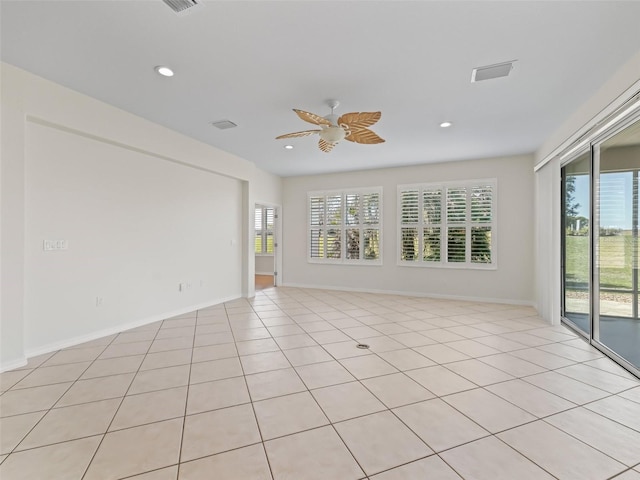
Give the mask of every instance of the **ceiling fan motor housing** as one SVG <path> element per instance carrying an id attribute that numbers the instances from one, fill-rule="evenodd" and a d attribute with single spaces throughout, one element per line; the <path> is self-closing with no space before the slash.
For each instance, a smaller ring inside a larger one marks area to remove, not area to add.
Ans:
<path id="1" fill-rule="evenodd" d="M 333 125 L 323 128 L 319 134 L 322 139 L 326 141 L 334 144 L 339 142 L 345 138 L 346 134 L 345 130 L 340 126 Z"/>
<path id="2" fill-rule="evenodd" d="M 332 113 L 325 116 L 324 117 L 324 118 L 332 123 L 332 125 L 337 125 L 338 123 L 339 116 L 336 114 Z"/>

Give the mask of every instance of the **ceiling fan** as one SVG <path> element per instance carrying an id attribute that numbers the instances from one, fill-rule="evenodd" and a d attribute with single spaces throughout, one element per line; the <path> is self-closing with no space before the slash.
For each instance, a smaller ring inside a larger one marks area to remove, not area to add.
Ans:
<path id="1" fill-rule="evenodd" d="M 302 131 L 286 134 L 276 137 L 276 139 L 281 139 L 299 137 L 317 134 L 320 136 L 319 143 L 319 149 L 326 153 L 330 152 L 336 144 L 343 140 L 364 144 L 376 144 L 386 142 L 368 127 L 375 124 L 381 117 L 381 112 L 357 112 L 347 113 L 339 117 L 334 113 L 334 109 L 338 107 L 339 101 L 330 99 L 327 103 L 331 110 L 331 114 L 322 117 L 318 115 L 297 109 L 292 109 L 304 121 L 320 126 L 320 129 Z"/>

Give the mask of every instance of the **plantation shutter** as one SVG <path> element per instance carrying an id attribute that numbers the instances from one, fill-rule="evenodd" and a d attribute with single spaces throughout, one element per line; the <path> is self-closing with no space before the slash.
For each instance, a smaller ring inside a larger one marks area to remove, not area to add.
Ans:
<path id="1" fill-rule="evenodd" d="M 415 261 L 419 260 L 419 230 L 418 226 L 419 220 L 419 189 L 401 191 L 400 196 L 401 238 L 400 242 L 401 250 L 400 254 L 402 261 Z"/>
<path id="2" fill-rule="evenodd" d="M 471 195 L 471 222 L 492 223 L 493 188 L 491 185 L 490 185 L 473 187 Z"/>
<path id="3" fill-rule="evenodd" d="M 323 227 L 325 223 L 324 215 L 325 209 L 325 199 L 321 196 L 314 196 L 309 198 L 309 219 L 310 227 L 309 231 L 310 239 L 309 237 L 310 258 L 325 258 L 324 245 L 324 231 Z"/>
<path id="4" fill-rule="evenodd" d="M 345 197 L 346 212 L 345 223 L 347 225 L 357 225 L 359 222 L 359 194 L 346 194 Z"/>
<path id="5" fill-rule="evenodd" d="M 422 196 L 423 203 L 422 208 L 423 229 L 422 234 L 423 239 L 422 260 L 425 262 L 440 262 L 441 258 L 440 254 L 441 248 L 441 232 L 442 202 L 442 191 L 439 187 L 434 189 L 424 189 Z"/>
<path id="6" fill-rule="evenodd" d="M 254 228 L 255 232 L 254 237 L 254 253 L 258 254 L 262 253 L 263 249 L 263 245 L 262 240 L 263 239 L 262 232 L 262 211 L 263 211 L 261 207 L 255 208 L 255 213 Z"/>
<path id="7" fill-rule="evenodd" d="M 362 237 L 362 257 L 366 260 L 376 260 L 380 258 L 380 231 L 379 227 L 380 221 L 380 193 L 370 193 L 361 195 L 361 223 L 366 226 L 361 233 Z"/>
<path id="8" fill-rule="evenodd" d="M 309 201 L 309 217 L 311 226 L 320 226 L 324 225 L 324 197 L 311 197 Z"/>
<path id="9" fill-rule="evenodd" d="M 491 263 L 492 259 L 491 251 L 492 229 L 490 225 L 493 221 L 493 185 L 481 185 L 473 187 L 471 194 L 471 219 L 472 223 L 471 230 L 471 263 Z"/>
<path id="10" fill-rule="evenodd" d="M 419 190 L 408 190 L 401 192 L 401 220 L 402 224 L 410 224 L 418 222 L 419 202 L 418 203 L 419 195 Z"/>
<path id="11" fill-rule="evenodd" d="M 424 190 L 423 195 L 423 221 L 425 225 L 439 225 L 441 222 L 441 201 L 442 193 L 441 189 L 435 189 L 431 190 Z"/>
<path id="12" fill-rule="evenodd" d="M 463 223 L 466 221 L 467 201 L 467 189 L 463 187 L 459 187 L 455 188 L 447 188 L 447 223 Z"/>
<path id="13" fill-rule="evenodd" d="M 440 184 L 398 185 L 398 241 L 400 262 L 426 266 L 490 268 L 496 266 L 494 249 L 496 224 L 495 213 L 495 198 L 497 186 L 495 179 L 459 181 L 450 185 Z"/>
<path id="14" fill-rule="evenodd" d="M 265 211 L 265 240 L 265 244 L 264 251 L 269 254 L 274 254 L 274 217 L 275 212 L 274 208 L 266 208 Z"/>
<path id="15" fill-rule="evenodd" d="M 453 227 L 449 226 L 447 230 L 447 261 L 453 263 L 466 262 L 466 227 Z"/>
<path id="16" fill-rule="evenodd" d="M 447 223 L 449 224 L 447 228 L 447 261 L 451 263 L 463 263 L 467 261 L 466 252 L 466 238 L 467 230 L 464 224 L 467 219 L 467 189 L 464 187 L 447 188 Z M 451 226 L 451 224 L 463 224 L 459 226 Z"/>
<path id="17" fill-rule="evenodd" d="M 363 219 L 362 223 L 369 225 L 380 224 L 380 193 L 362 194 L 362 213 Z"/>
<path id="18" fill-rule="evenodd" d="M 382 216 L 382 187 L 374 187 L 344 191 L 308 192 L 308 260 L 315 263 L 358 263 L 379 264 L 381 259 L 381 248 L 382 234 L 380 229 Z"/>

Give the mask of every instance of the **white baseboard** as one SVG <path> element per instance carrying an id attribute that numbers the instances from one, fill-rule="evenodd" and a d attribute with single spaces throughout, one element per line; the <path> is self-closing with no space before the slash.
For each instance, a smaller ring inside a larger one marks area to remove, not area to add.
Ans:
<path id="1" fill-rule="evenodd" d="M 241 298 L 241 294 L 217 299 L 186 307 L 158 314 L 104 329 L 84 335 L 74 337 L 60 341 L 54 342 L 38 347 L 26 350 L 25 354 L 26 358 L 29 358 L 73 346 L 77 345 L 103 337 L 111 335 L 162 320 L 194 311 L 200 309 Z M 11 368 L 16 368 L 20 365 Z"/>
<path id="2" fill-rule="evenodd" d="M 480 303 L 492 303 L 535 307 L 535 303 L 533 300 L 529 301 L 509 299 L 467 296 L 436 294 L 421 292 L 400 291 L 359 288 L 331 286 L 303 284 L 285 282 L 279 286 L 286 287 L 316 289 L 338 291 L 344 291 L 364 293 L 381 294 L 395 295 L 428 298 L 466 301 Z"/>
<path id="3" fill-rule="evenodd" d="M 3 363 L 0 367 L 0 373 L 22 367 L 26 365 L 27 365 L 27 358 L 23 356 L 23 357 Z"/>
<path id="4" fill-rule="evenodd" d="M 256 271 L 255 274 L 256 275 L 264 275 L 273 276 L 274 272 L 273 271 L 269 272 L 260 272 Z"/>

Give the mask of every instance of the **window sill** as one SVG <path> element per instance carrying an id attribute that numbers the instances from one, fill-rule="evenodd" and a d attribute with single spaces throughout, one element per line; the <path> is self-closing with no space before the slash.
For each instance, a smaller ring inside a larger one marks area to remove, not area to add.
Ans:
<path id="1" fill-rule="evenodd" d="M 382 260 L 370 261 L 362 261 L 358 260 L 354 261 L 346 260 L 333 260 L 335 261 L 327 260 L 321 260 L 311 259 L 307 258 L 307 263 L 313 264 L 324 265 L 331 265 L 354 266 L 383 266 Z"/>
<path id="2" fill-rule="evenodd" d="M 397 262 L 396 266 L 405 267 L 416 268 L 439 269 L 466 270 L 487 270 L 494 271 L 498 269 L 497 264 L 454 264 L 432 263 L 434 264 L 423 262 Z"/>

